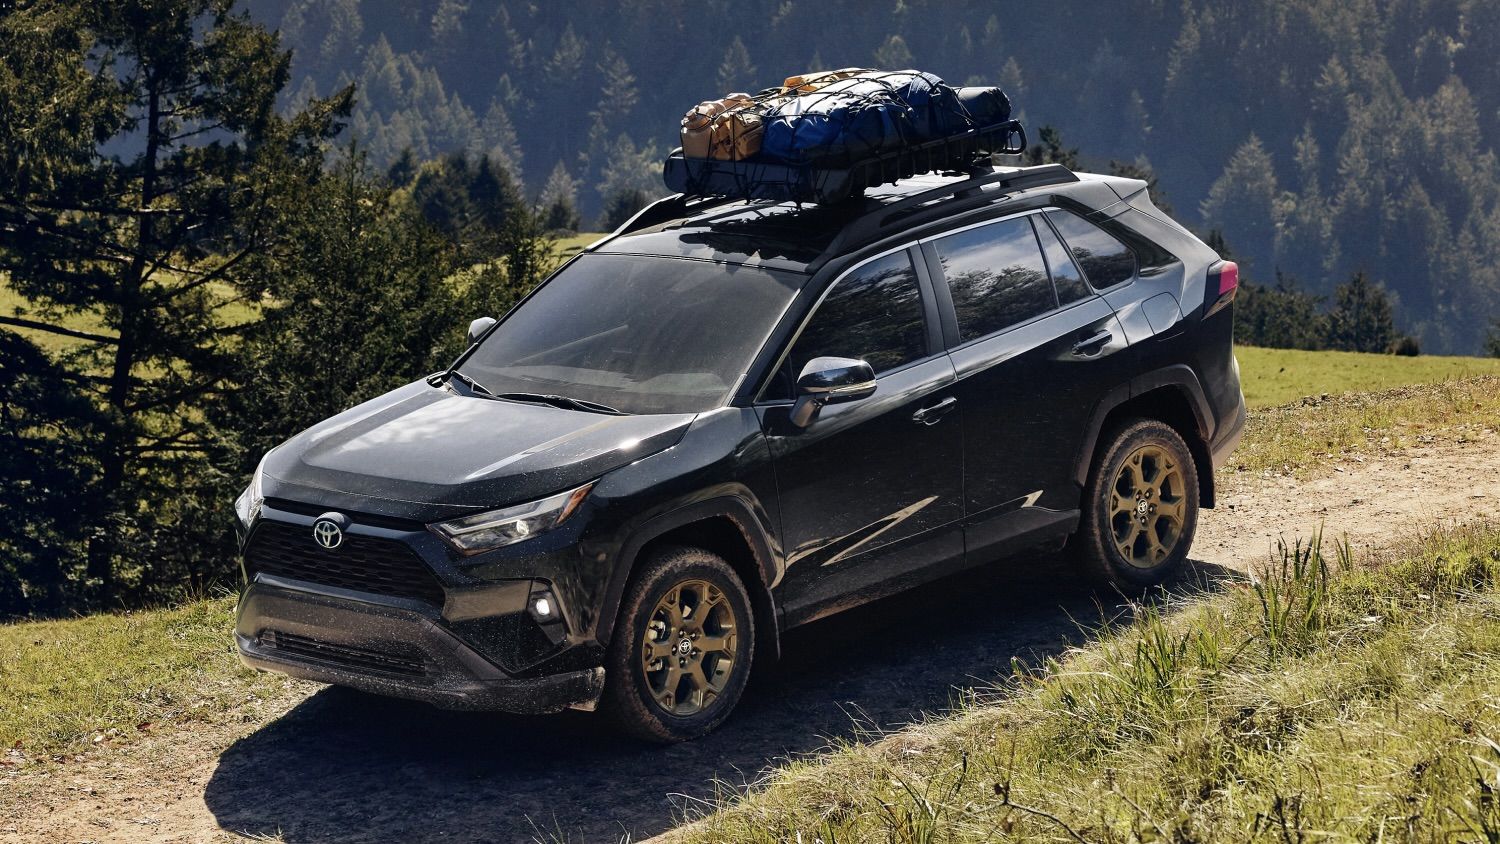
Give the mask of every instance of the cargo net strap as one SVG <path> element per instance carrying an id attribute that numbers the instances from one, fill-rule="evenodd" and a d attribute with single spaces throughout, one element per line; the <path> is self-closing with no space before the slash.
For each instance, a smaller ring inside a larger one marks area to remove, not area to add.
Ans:
<path id="1" fill-rule="evenodd" d="M 694 107 L 682 120 L 683 150 L 669 158 L 665 176 L 669 188 L 691 194 L 829 202 L 868 187 L 935 170 L 962 169 L 995 154 L 1017 154 L 1025 149 L 1024 130 L 1010 118 L 1010 101 L 997 87 L 950 87 L 934 75 L 914 70 L 886 72 L 851 68 L 788 78 L 784 85 L 755 94 L 735 94 Z"/>

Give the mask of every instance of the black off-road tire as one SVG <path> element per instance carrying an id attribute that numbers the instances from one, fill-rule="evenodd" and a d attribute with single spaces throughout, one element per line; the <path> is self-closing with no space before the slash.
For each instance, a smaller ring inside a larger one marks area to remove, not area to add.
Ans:
<path id="1" fill-rule="evenodd" d="M 1187 445 L 1176 429 L 1156 419 L 1134 419 L 1114 428 L 1091 468 L 1085 492 L 1079 529 L 1069 544 L 1084 571 L 1100 586 L 1126 595 L 1168 582 L 1182 571 L 1195 534 L 1200 492 L 1195 462 Z"/>
<path id="2" fill-rule="evenodd" d="M 754 657 L 755 629 L 749 596 L 735 571 L 721 557 L 696 547 L 665 547 L 652 554 L 627 587 L 606 658 L 606 683 L 600 706 L 620 730 L 636 738 L 654 743 L 676 743 L 706 735 L 726 719 L 743 693 Z M 671 645 L 669 659 L 678 664 L 677 692 L 689 691 L 672 698 L 676 711 L 669 711 L 662 698 L 671 682 L 671 665 L 647 658 L 648 632 L 653 642 L 665 631 L 665 639 L 654 646 Z M 704 677 L 723 685 L 695 709 L 691 692 Z M 719 598 L 705 612 L 689 605 L 694 601 L 701 603 L 715 595 Z M 675 607 L 680 626 L 672 630 L 672 590 L 678 590 Z M 699 651 L 691 645 L 712 641 L 719 649 Z M 732 621 L 732 635 L 725 636 L 724 619 Z M 664 666 L 648 672 L 648 663 Z M 700 673 L 689 673 L 695 665 Z"/>

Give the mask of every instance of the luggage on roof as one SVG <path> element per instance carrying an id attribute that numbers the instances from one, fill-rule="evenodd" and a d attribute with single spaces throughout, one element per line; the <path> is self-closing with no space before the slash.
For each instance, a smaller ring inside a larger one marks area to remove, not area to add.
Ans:
<path id="1" fill-rule="evenodd" d="M 963 168 L 992 153 L 1014 154 L 1024 150 L 1025 136 L 1020 124 L 1010 119 L 1010 101 L 999 88 L 969 87 L 955 89 L 933 74 L 912 70 L 888 72 L 849 68 L 788 77 L 783 85 L 752 96 L 737 94 L 696 105 L 682 120 L 682 148 L 670 154 L 663 175 L 668 187 L 686 194 L 822 202 L 837 201 L 869 187 L 924 172 Z"/>

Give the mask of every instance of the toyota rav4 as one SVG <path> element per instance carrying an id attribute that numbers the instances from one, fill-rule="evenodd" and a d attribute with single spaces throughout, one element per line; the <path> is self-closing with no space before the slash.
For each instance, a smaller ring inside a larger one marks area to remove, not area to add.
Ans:
<path id="1" fill-rule="evenodd" d="M 660 742 L 698 737 L 724 720 L 744 691 L 753 662 L 775 658 L 783 631 L 940 576 L 1031 548 L 1066 546 L 1087 573 L 1115 589 L 1141 589 L 1165 581 L 1185 564 L 1200 509 L 1214 506 L 1214 470 L 1236 443 L 1246 417 L 1230 330 L 1238 270 L 1153 206 L 1144 183 L 1047 166 L 915 178 L 833 206 L 677 197 L 661 200 L 560 268 L 502 318 L 474 321 L 467 350 L 447 369 L 350 409 L 297 435 L 267 454 L 237 504 L 245 582 L 235 633 L 241 658 L 255 668 L 453 707 L 529 712 L 603 708 L 631 734 Z"/>

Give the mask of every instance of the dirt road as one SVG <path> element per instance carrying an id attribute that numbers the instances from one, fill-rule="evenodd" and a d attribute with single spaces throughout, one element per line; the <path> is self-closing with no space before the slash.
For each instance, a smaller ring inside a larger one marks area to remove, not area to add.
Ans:
<path id="1" fill-rule="evenodd" d="M 596 718 L 578 713 L 536 720 L 454 713 L 309 686 L 308 693 L 229 726 L 193 728 L 41 772 L 0 777 L 0 841 L 206 841 L 248 836 L 296 841 L 527 841 L 532 839 L 601 842 L 639 840 L 669 828 L 685 804 L 746 783 L 777 761 L 940 712 L 964 689 L 1007 673 L 1013 656 L 1027 661 L 1063 650 L 1096 615 L 1091 598 L 1076 588 L 1064 563 L 1052 556 L 1031 556 L 999 564 L 790 633 L 784 663 L 752 685 L 736 716 L 718 733 L 691 744 L 656 750 L 622 742 L 607 734 Z M 1279 536 L 1305 536 L 1324 524 L 1325 535 L 1357 537 L 1356 546 L 1384 545 L 1424 524 L 1500 516 L 1500 447 L 1484 443 L 1337 464 L 1312 481 L 1232 475 L 1221 478 L 1220 509 L 1204 513 L 1194 556 L 1200 574 L 1218 578 L 1265 560 Z"/>

